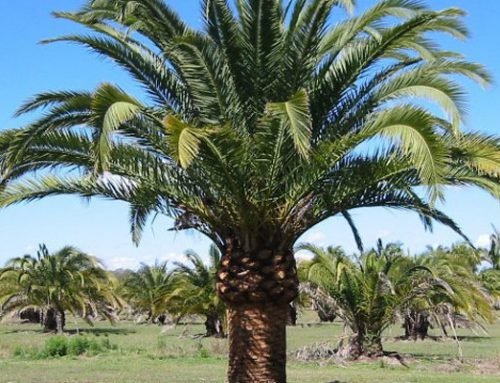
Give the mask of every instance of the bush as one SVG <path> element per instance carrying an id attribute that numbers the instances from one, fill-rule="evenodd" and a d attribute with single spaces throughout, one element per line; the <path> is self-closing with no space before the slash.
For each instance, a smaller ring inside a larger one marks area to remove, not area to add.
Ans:
<path id="1" fill-rule="evenodd" d="M 95 355 L 117 348 L 116 346 L 111 344 L 108 338 L 99 341 L 94 338 L 89 338 L 82 336 L 67 337 L 61 336 L 55 336 L 48 339 L 41 350 L 35 349 L 28 350 L 18 347 L 15 349 L 13 354 L 15 357 L 41 359 L 66 356 Z"/>
<path id="2" fill-rule="evenodd" d="M 43 355 L 47 357 L 58 357 L 67 355 L 68 347 L 68 343 L 66 338 L 62 336 L 55 336 L 50 338 L 46 341 L 45 345 L 42 351 Z"/>

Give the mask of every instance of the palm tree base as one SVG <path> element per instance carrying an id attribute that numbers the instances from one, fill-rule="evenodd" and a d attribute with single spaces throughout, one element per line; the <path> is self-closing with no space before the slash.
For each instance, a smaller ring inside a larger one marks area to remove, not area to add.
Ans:
<path id="1" fill-rule="evenodd" d="M 356 335 L 352 335 L 354 336 L 349 337 L 347 341 L 341 341 L 336 351 L 337 356 L 343 359 L 350 360 L 354 360 L 358 359 L 362 357 L 375 358 L 381 357 L 385 355 L 380 338 L 370 338 Z"/>

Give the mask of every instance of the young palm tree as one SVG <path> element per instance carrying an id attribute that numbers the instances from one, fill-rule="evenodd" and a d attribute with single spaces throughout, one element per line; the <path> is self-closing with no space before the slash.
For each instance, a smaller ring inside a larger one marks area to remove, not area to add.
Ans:
<path id="1" fill-rule="evenodd" d="M 453 317 L 459 314 L 476 323 L 483 321 L 491 322 L 493 318 L 490 303 L 477 278 L 467 261 L 455 256 L 445 255 L 428 255 L 413 259 L 404 255 L 399 245 L 391 244 L 383 247 L 380 241 L 378 249 L 369 251 L 361 256 L 358 263 L 335 248 L 323 249 L 310 244 L 301 245 L 298 249 L 311 251 L 315 258 L 301 263 L 300 272 L 304 281 L 309 284 L 304 290 L 320 295 L 334 307 L 336 313 L 352 332 L 348 342 L 342 342 L 337 353 L 342 357 L 357 358 L 362 355 L 371 356 L 382 356 L 383 352 L 381 337 L 384 330 L 397 321 L 400 317 L 404 317 L 410 336 L 423 335 L 428 314 L 440 324 L 443 317 L 447 324 L 454 326 Z"/>
<path id="2" fill-rule="evenodd" d="M 110 286 L 111 282 L 108 274 L 101 266 L 97 259 L 69 246 L 63 248 L 56 253 L 50 254 L 45 246 L 41 245 L 36 257 L 28 255 L 10 260 L 5 268 L 0 269 L 0 281 L 6 281 L 8 287 L 0 293 L 0 304 L 4 313 L 20 311 L 35 308 L 41 312 L 43 326 L 46 331 L 56 331 L 62 334 L 65 324 L 65 313 L 68 311 L 89 321 L 91 317 L 97 314 L 103 315 L 112 321 L 113 317 L 111 308 L 119 302 Z"/>
<path id="3" fill-rule="evenodd" d="M 320 294 L 335 308 L 335 312 L 350 330 L 351 334 L 346 342 L 341 342 L 337 351 L 338 355 L 345 358 L 354 359 L 363 355 L 373 357 L 383 355 L 382 340 L 381 336 L 384 330 L 394 323 L 398 314 L 406 302 L 410 301 L 423 294 L 423 290 L 412 282 L 418 271 L 408 266 L 399 247 L 390 245 L 381 252 L 373 250 L 361 256 L 358 263 L 335 248 L 324 249 L 310 244 L 299 245 L 299 250 L 306 250 L 312 253 L 314 257 L 311 261 L 305 261 L 300 265 L 302 280 L 309 284 L 307 290 Z M 410 284 L 414 285 L 410 292 L 406 291 L 404 295 L 399 294 L 400 290 Z"/>
<path id="4" fill-rule="evenodd" d="M 225 315 L 225 306 L 217 294 L 216 287 L 216 281 L 217 271 L 221 256 L 220 252 L 215 245 L 211 245 L 209 252 L 209 266 L 205 265 L 201 257 L 196 253 L 192 251 L 185 252 L 188 260 L 187 264 L 176 262 L 176 267 L 175 271 L 177 274 L 176 288 L 169 297 L 169 302 L 173 303 L 180 315 L 202 315 L 206 317 L 205 325 L 206 329 L 206 336 L 224 337 Z"/>
<path id="5" fill-rule="evenodd" d="M 168 270 L 167 262 L 159 263 L 157 262 L 151 266 L 143 264 L 139 270 L 130 274 L 123 282 L 123 290 L 122 294 L 125 300 L 136 310 L 147 315 L 147 320 L 150 322 L 156 322 L 160 316 L 165 314 L 168 310 L 167 300 L 169 295 L 173 290 L 174 286 L 173 284 L 172 271 Z"/>
<path id="6" fill-rule="evenodd" d="M 487 85 L 491 79 L 482 67 L 440 47 L 432 37 L 441 32 L 463 39 L 468 33 L 461 20 L 463 12 L 454 8 L 435 12 L 416 0 L 383 0 L 359 16 L 333 22 L 330 16 L 335 8 L 353 9 L 353 0 L 235 0 L 232 8 L 227 0 L 203 0 L 204 30 L 195 30 L 184 23 L 163 0 L 88 0 L 80 11 L 55 15 L 87 27 L 92 33 L 54 39 L 81 44 L 118 64 L 143 86 L 148 97 L 143 103 L 115 85 L 104 83 L 93 91 L 55 91 L 37 95 L 19 109 L 19 114 L 45 108 L 45 114 L 23 129 L 4 131 L 0 136 L 1 206 L 59 194 L 77 194 L 85 197 L 100 196 L 130 202 L 133 240 L 137 241 L 149 215 L 155 212 L 174 218 L 176 230 L 195 229 L 208 236 L 222 252 L 217 288 L 228 309 L 230 348 L 228 382 L 286 382 L 285 326 L 289 302 L 297 295 L 296 267 L 292 249 L 297 238 L 314 225 L 334 215 L 342 215 L 356 233 L 349 211 L 355 208 L 381 206 L 417 211 L 428 228 L 433 219 L 459 230 L 452 220 L 432 206 L 445 185 L 478 185 L 499 197 L 499 139 L 480 134 L 460 132 L 465 93 L 456 78 L 461 75 Z M 443 108 L 445 116 L 441 115 L 422 98 Z M 42 168 L 54 170 L 51 175 L 36 176 Z M 420 185 L 427 193 L 415 192 Z"/>
<path id="7" fill-rule="evenodd" d="M 477 273 L 481 258 L 479 252 L 466 244 L 457 244 L 450 248 L 438 247 L 415 258 L 412 264 L 431 270 L 434 278 L 438 278 L 447 288 L 430 291 L 421 299 L 412 302 L 410 308 L 414 313 L 425 312 L 429 313 L 429 319 L 434 319 L 435 323 L 439 324 L 446 334 L 445 325 L 454 328 L 455 319 L 461 317 L 470 323 L 480 325 L 485 322 L 492 322 L 494 318 L 492 310 L 494 295 L 489 291 L 481 277 L 481 272 Z M 426 336 L 425 331 L 420 337 Z"/>

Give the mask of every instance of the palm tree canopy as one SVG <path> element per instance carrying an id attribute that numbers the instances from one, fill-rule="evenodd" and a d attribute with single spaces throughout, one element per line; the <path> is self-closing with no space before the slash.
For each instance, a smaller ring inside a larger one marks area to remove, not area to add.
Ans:
<path id="1" fill-rule="evenodd" d="M 150 265 L 142 264 L 139 270 L 128 275 L 123 283 L 123 295 L 132 307 L 140 311 L 147 312 L 151 320 L 167 311 L 167 299 L 173 288 L 172 271 L 168 269 L 168 262 L 155 262 L 155 265 Z"/>
<path id="2" fill-rule="evenodd" d="M 429 227 L 434 219 L 460 231 L 452 220 L 432 206 L 436 198 L 442 197 L 443 185 L 477 185 L 499 198 L 500 138 L 460 130 L 465 108 L 464 91 L 457 78 L 466 77 L 486 86 L 491 80 L 485 68 L 439 46 L 433 36 L 444 33 L 463 40 L 468 34 L 459 9 L 431 10 L 418 0 L 382 0 L 360 15 L 332 21 L 339 9 L 352 10 L 353 0 L 298 0 L 294 1 L 242 0 L 203 0 L 203 30 L 196 30 L 186 25 L 163 0 L 89 0 L 79 11 L 71 13 L 57 12 L 55 16 L 85 26 L 91 33 L 66 36 L 47 41 L 64 41 L 79 44 L 121 66 L 145 89 L 146 99 L 133 97 L 116 85 L 104 83 L 92 91 L 55 91 L 38 94 L 21 106 L 18 115 L 44 109 L 44 114 L 26 127 L 0 133 L 0 207 L 57 194 L 75 194 L 86 197 L 98 196 L 130 202 L 133 240 L 137 241 L 150 213 L 161 213 L 175 219 L 175 229 L 197 229 L 208 236 L 221 248 L 236 237 L 247 250 L 258 246 L 290 246 L 303 232 L 322 220 L 341 213 L 356 233 L 349 211 L 355 208 L 379 206 L 415 210 Z M 427 193 L 416 192 L 421 185 Z"/>
<path id="3" fill-rule="evenodd" d="M 0 292 L 0 302 L 2 309 L 6 312 L 21 310 L 28 307 L 47 308 L 54 308 L 60 311 L 68 311 L 86 318 L 90 315 L 100 313 L 112 320 L 112 315 L 109 308 L 120 304 L 120 300 L 116 295 L 112 287 L 112 278 L 102 267 L 98 259 L 82 252 L 72 246 L 67 246 L 56 252 L 51 254 L 43 244 L 35 257 L 28 255 L 11 259 L 5 268 L 0 269 L 0 281 L 5 281 L 7 288 Z"/>

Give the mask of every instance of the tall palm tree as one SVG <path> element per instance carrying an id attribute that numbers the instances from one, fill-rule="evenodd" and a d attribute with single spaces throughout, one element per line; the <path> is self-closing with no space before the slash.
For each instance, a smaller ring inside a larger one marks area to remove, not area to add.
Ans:
<path id="1" fill-rule="evenodd" d="M 91 34 L 65 36 L 54 40 L 81 44 L 125 69 L 146 90 L 145 102 L 106 82 L 93 91 L 54 91 L 36 95 L 19 109 L 19 115 L 44 108 L 45 114 L 26 127 L 0 134 L 1 206 L 65 193 L 87 197 L 98 196 L 130 202 L 133 239 L 137 242 L 151 212 L 173 217 L 175 230 L 195 229 L 209 237 L 222 252 L 217 288 L 228 309 L 230 348 L 228 382 L 286 382 L 286 345 L 285 326 L 289 302 L 297 295 L 296 267 L 292 249 L 297 238 L 314 225 L 330 217 L 341 214 L 357 234 L 349 212 L 353 208 L 381 206 L 417 211 L 428 228 L 434 219 L 460 231 L 454 222 L 432 205 L 447 185 L 477 185 L 499 197 L 499 138 L 461 131 L 465 92 L 456 79 L 461 75 L 486 85 L 491 80 L 484 68 L 440 47 L 433 37 L 440 32 L 464 39 L 468 32 L 462 21 L 463 12 L 454 8 L 434 12 L 418 0 L 382 0 L 362 14 L 332 23 L 333 9 L 353 10 L 354 0 L 235 0 L 232 7 L 227 0 L 203 0 L 204 30 L 189 28 L 163 0 L 88 0 L 79 12 L 55 14 L 90 29 Z M 446 112 L 444 117 L 428 105 L 437 104 Z M 49 176 L 40 169 L 54 170 Z M 420 185 L 427 193 L 415 192 Z"/>
<path id="2" fill-rule="evenodd" d="M 0 281 L 6 281 L 8 287 L 0 293 L 0 304 L 4 313 L 15 312 L 35 308 L 41 312 L 43 326 L 46 331 L 64 332 L 65 314 L 68 311 L 89 321 L 91 317 L 97 314 L 103 315 L 112 321 L 113 315 L 111 308 L 117 305 L 119 301 L 113 291 L 110 278 L 97 259 L 84 253 L 73 247 L 67 246 L 55 253 L 51 254 L 44 245 L 41 245 L 36 257 L 28 255 L 10 260 L 5 268 L 0 269 Z"/>
<path id="3" fill-rule="evenodd" d="M 169 301 L 177 306 L 180 315 L 202 315 L 206 317 L 205 325 L 207 336 L 224 337 L 225 315 L 225 306 L 217 294 L 216 285 L 217 270 L 220 262 L 221 254 L 217 247 L 212 245 L 209 250 L 209 264 L 206 266 L 201 257 L 193 251 L 186 252 L 188 263 L 175 262 L 176 266 L 175 271 L 177 274 L 176 288 L 170 296 Z"/>
<path id="4" fill-rule="evenodd" d="M 173 284 L 172 271 L 168 269 L 167 262 L 157 262 L 153 265 L 142 264 L 139 270 L 128 275 L 123 283 L 123 290 L 122 294 L 125 300 L 137 311 L 146 314 L 148 322 L 156 322 L 160 316 L 165 314 L 168 310 L 167 300 L 169 295 L 173 290 L 174 286 Z"/>

